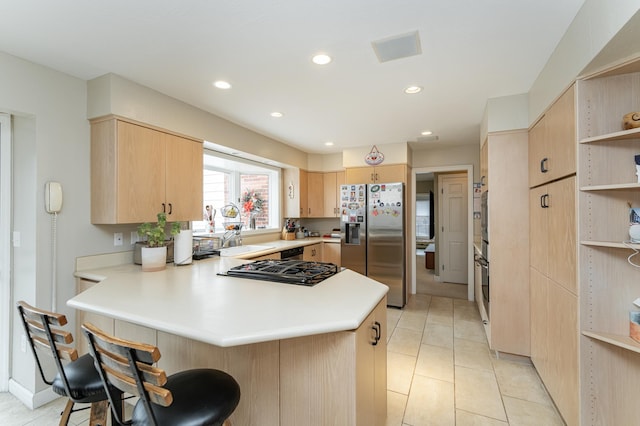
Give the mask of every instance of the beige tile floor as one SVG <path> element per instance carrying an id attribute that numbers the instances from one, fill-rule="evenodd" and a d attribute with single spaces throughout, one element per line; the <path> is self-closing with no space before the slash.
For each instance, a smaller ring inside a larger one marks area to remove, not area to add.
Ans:
<path id="1" fill-rule="evenodd" d="M 455 425 L 521 425 L 550 426 L 563 424 L 531 364 L 523 360 L 497 358 L 489 349 L 476 305 L 465 300 L 419 294 L 411 296 L 409 303 L 403 310 L 388 308 L 388 407 L 387 426 Z M 8 393 L 0 393 L 0 426 L 41 426 L 56 425 L 65 402 L 62 398 L 36 410 L 30 410 Z M 72 415 L 70 426 L 88 426 L 88 410 Z"/>
<path id="2" fill-rule="evenodd" d="M 408 305 L 402 310 L 388 308 L 388 407 L 387 426 L 453 425 L 564 425 L 534 368 L 526 358 L 497 356 L 489 349 L 481 320 L 475 303 L 458 299 L 418 294 L 411 297 Z"/>

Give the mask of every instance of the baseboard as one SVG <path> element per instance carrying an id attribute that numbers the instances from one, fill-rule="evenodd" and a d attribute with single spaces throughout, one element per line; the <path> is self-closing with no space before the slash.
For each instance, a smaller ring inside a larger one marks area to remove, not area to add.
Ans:
<path id="1" fill-rule="evenodd" d="M 61 396 L 52 391 L 50 387 L 34 394 L 17 382 L 10 378 L 9 383 L 9 392 L 19 400 L 28 408 L 32 410 L 44 405 L 60 397 Z"/>

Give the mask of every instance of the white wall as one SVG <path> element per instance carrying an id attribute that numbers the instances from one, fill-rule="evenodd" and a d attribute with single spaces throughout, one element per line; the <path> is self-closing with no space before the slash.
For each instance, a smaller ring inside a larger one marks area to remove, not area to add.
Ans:
<path id="1" fill-rule="evenodd" d="M 65 302 L 75 294 L 74 270 L 76 257 L 118 251 L 113 245 L 112 233 L 126 231 L 128 227 L 94 227 L 90 223 L 89 174 L 89 125 L 86 119 L 86 82 L 0 52 L 0 110 L 13 115 L 14 130 L 13 151 L 14 158 L 13 177 L 13 230 L 21 234 L 21 246 L 13 249 L 12 342 L 12 354 L 11 377 L 15 384 L 32 394 L 45 388 L 37 375 L 31 354 L 20 352 L 20 340 L 22 333 L 15 308 L 15 302 L 22 299 L 45 308 L 51 308 L 51 216 L 44 210 L 44 185 L 47 180 L 61 181 L 64 197 L 62 212 L 58 215 L 57 274 L 57 309 L 67 315 L 73 328 L 75 324 L 75 311 L 66 307 Z"/>
<path id="2" fill-rule="evenodd" d="M 208 141 L 234 150 L 251 154 L 255 156 L 301 168 L 307 168 L 307 154 L 273 139 L 257 133 L 149 88 L 132 82 L 114 74 L 108 74 L 88 82 L 87 118 L 94 118 L 111 114 L 115 114 L 192 137 Z"/>
<path id="3" fill-rule="evenodd" d="M 528 94 L 519 94 L 515 95 L 488 99 L 481 126 L 480 144 L 486 139 L 488 133 L 519 129 L 527 129 L 529 126 L 528 101 Z"/>
<path id="4" fill-rule="evenodd" d="M 579 12 L 529 91 L 529 123 L 532 124 L 544 111 L 570 84 L 618 32 L 640 9 L 640 0 L 586 0 Z M 636 36 L 632 41 L 636 48 L 637 53 L 640 42 Z"/>
<path id="5" fill-rule="evenodd" d="M 396 143 L 392 144 L 382 144 L 376 146 L 379 152 L 381 152 L 384 156 L 384 162 L 380 165 L 399 164 L 411 164 L 410 151 L 407 143 Z M 362 146 L 362 147 L 347 149 L 343 151 L 343 165 L 345 168 L 350 167 L 362 167 L 366 166 L 365 157 L 371 152 L 373 145 Z"/>
<path id="6" fill-rule="evenodd" d="M 472 164 L 474 169 L 473 176 L 474 182 L 479 181 L 479 177 L 480 152 L 479 145 L 464 145 L 458 146 L 413 150 L 413 168 L 421 168 L 447 166 L 463 165 Z"/>

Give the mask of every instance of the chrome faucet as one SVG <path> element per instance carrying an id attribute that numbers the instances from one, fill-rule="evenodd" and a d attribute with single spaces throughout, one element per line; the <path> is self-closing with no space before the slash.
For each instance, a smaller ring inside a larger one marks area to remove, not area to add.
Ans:
<path id="1" fill-rule="evenodd" d="M 229 247 L 240 246 L 242 245 L 241 230 L 239 229 L 237 230 L 230 230 L 225 232 L 222 237 L 222 241 L 221 248 Z"/>

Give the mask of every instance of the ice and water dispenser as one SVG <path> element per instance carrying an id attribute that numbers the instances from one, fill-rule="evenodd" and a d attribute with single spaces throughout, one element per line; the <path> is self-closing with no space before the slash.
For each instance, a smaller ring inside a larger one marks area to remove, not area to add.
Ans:
<path id="1" fill-rule="evenodd" d="M 360 227 L 361 223 L 345 223 L 345 244 L 350 245 L 360 245 L 361 241 L 360 236 Z"/>

